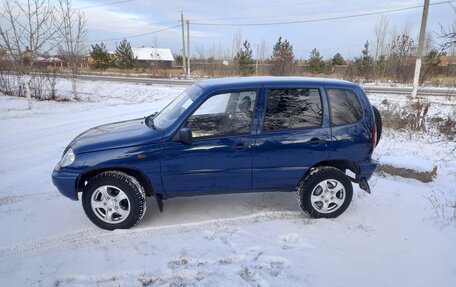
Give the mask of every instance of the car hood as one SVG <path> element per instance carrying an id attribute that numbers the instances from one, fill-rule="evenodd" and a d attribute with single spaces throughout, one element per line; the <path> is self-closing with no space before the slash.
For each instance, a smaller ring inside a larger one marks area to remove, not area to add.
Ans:
<path id="1" fill-rule="evenodd" d="M 69 146 L 73 149 L 75 153 L 80 153 L 119 148 L 155 143 L 161 140 L 163 133 L 162 131 L 150 128 L 144 122 L 144 118 L 112 123 L 92 128 L 82 133 L 71 142 Z"/>

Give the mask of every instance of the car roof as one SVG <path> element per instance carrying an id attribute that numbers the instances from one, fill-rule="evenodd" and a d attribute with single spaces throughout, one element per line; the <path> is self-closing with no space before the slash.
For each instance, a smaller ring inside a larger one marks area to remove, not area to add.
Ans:
<path id="1" fill-rule="evenodd" d="M 248 86 L 275 85 L 295 86 L 302 85 L 314 86 L 327 85 L 355 86 L 357 85 L 348 81 L 324 78 L 302 77 L 297 77 L 281 76 L 255 76 L 251 77 L 232 77 L 212 79 L 204 80 L 197 82 L 197 85 L 205 89 L 222 88 L 232 88 Z"/>

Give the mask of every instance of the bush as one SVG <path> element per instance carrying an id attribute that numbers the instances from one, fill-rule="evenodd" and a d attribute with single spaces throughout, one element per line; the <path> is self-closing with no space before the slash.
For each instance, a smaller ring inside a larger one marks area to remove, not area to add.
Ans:
<path id="1" fill-rule="evenodd" d="M 381 110 L 383 122 L 384 127 L 387 128 L 397 130 L 424 131 L 426 131 L 426 117 L 430 107 L 430 103 L 417 101 L 406 107 L 400 107 L 396 104 L 397 105 L 390 105 L 388 101 L 383 101 L 382 104 L 387 108 Z"/>
<path id="2" fill-rule="evenodd" d="M 455 139 L 456 131 L 456 121 L 449 116 L 444 120 L 439 124 L 438 123 L 438 128 L 441 133 L 447 136 L 450 140 L 454 140 Z"/>
<path id="3" fill-rule="evenodd" d="M 447 140 L 454 140 L 456 137 L 456 121 L 454 115 L 449 115 L 445 117 L 439 116 L 428 116 L 429 109 L 431 105 L 429 102 L 417 100 L 404 107 L 400 107 L 398 104 L 392 105 L 386 99 L 381 102 L 381 107 L 380 111 L 382 116 L 383 126 L 386 129 L 405 131 L 409 133 L 410 137 L 417 132 L 434 133 L 441 136 Z"/>

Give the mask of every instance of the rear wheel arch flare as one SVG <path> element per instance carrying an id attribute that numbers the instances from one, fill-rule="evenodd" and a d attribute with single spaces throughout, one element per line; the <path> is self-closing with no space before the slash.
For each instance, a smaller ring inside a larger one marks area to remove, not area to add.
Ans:
<path id="1" fill-rule="evenodd" d="M 382 134 L 382 128 L 383 124 L 381 116 L 381 114 L 378 109 L 374 106 L 372 106 L 374 121 L 376 127 L 377 137 L 376 142 L 376 146 L 377 146 L 381 138 Z"/>
<path id="2" fill-rule="evenodd" d="M 347 160 L 325 160 L 327 161 L 322 161 L 317 163 L 314 165 L 303 175 L 298 184 L 302 182 L 308 175 L 312 173 L 316 170 L 321 167 L 332 167 L 336 168 L 345 173 L 347 169 L 351 170 L 353 173 L 357 174 L 359 173 L 358 168 L 353 161 Z"/>

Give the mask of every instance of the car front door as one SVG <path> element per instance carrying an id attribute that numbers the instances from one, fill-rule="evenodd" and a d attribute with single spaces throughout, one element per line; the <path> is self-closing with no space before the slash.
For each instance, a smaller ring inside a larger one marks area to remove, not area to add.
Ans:
<path id="1" fill-rule="evenodd" d="M 293 190 L 307 170 L 315 164 L 328 158 L 329 154 L 327 141 L 332 137 L 329 125 L 329 117 L 323 116 L 328 114 L 327 107 L 321 94 L 321 88 L 268 88 L 266 91 L 265 102 L 262 106 L 264 111 L 263 121 L 259 128 L 254 151 L 252 188 L 254 191 L 261 190 L 282 190 L 286 191 Z"/>
<path id="2" fill-rule="evenodd" d="M 193 138 L 190 144 L 175 139 L 163 142 L 161 167 L 162 171 L 162 180 L 167 196 L 207 194 L 212 193 L 247 192 L 251 190 L 253 148 L 255 137 L 252 133 L 253 116 L 258 93 L 257 89 L 214 93 L 204 102 L 187 118 L 182 127 L 191 129 Z"/>

